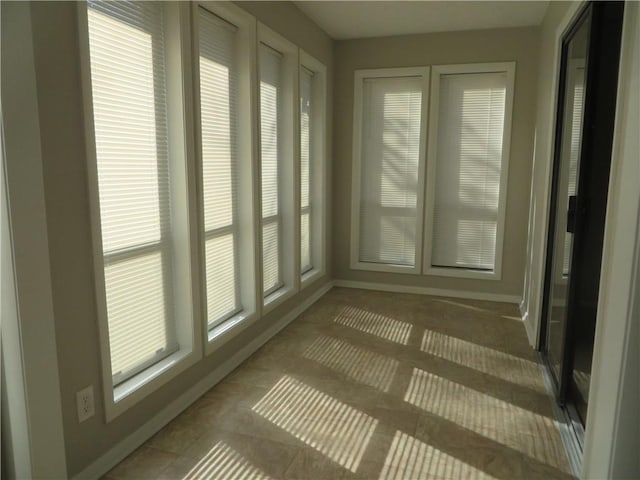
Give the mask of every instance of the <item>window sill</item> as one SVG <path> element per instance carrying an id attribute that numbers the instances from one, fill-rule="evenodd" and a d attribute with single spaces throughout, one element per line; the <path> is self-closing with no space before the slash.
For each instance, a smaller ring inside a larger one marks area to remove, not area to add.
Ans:
<path id="1" fill-rule="evenodd" d="M 436 267 L 430 266 L 425 268 L 424 274 L 426 275 L 473 279 L 490 280 L 500 280 L 501 276 L 497 270 L 490 271 L 486 271 L 463 268 L 458 268 Z"/>
<path id="2" fill-rule="evenodd" d="M 270 312 L 280 305 L 289 298 L 295 293 L 295 288 L 286 285 L 265 297 L 263 305 L 262 314 L 263 316 Z"/>
<path id="3" fill-rule="evenodd" d="M 419 275 L 420 271 L 417 265 L 412 266 L 410 265 L 388 264 L 356 261 L 351 263 L 351 269 L 356 270 L 374 271 L 390 273 L 398 273 Z"/>
<path id="4" fill-rule="evenodd" d="M 111 398 L 107 394 L 105 409 L 107 423 L 127 410 L 192 365 L 197 361 L 197 355 L 190 349 L 181 349 L 130 378 L 124 382 L 113 388 Z"/>
<path id="5" fill-rule="evenodd" d="M 208 331 L 208 335 L 206 349 L 206 354 L 209 355 L 218 348 L 233 338 L 254 322 L 256 320 L 257 316 L 252 312 L 241 311 L 241 312 L 231 317 L 221 324 L 216 326 Z"/>
<path id="6" fill-rule="evenodd" d="M 305 288 L 312 283 L 317 279 L 321 277 L 324 272 L 318 268 L 313 268 L 301 275 L 301 288 Z"/>

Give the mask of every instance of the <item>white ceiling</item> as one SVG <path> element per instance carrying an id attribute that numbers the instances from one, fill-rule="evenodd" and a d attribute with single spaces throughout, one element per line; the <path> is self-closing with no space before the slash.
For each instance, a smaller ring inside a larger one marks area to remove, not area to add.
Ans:
<path id="1" fill-rule="evenodd" d="M 549 1 L 296 1 L 295 4 L 334 39 L 346 39 L 450 31 L 511 27 L 534 26 L 540 25 Z"/>

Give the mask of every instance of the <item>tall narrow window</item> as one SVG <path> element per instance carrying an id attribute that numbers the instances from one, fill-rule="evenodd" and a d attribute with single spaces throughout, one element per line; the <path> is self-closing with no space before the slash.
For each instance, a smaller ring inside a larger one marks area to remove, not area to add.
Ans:
<path id="1" fill-rule="evenodd" d="M 433 213 L 431 233 L 431 267 L 442 267 L 492 273 L 496 271 L 496 259 L 500 244 L 506 182 L 506 167 L 508 136 L 505 132 L 507 114 L 510 114 L 510 102 L 512 75 L 503 67 L 497 71 L 479 72 L 471 64 L 462 71 L 447 71 L 447 67 L 438 67 L 434 80 L 434 95 L 438 95 L 437 117 L 432 116 L 432 121 L 437 127 L 435 138 L 435 156 L 429 159 L 432 164 L 428 174 L 432 176 Z"/>
<path id="2" fill-rule="evenodd" d="M 359 210 L 353 213 L 358 215 L 359 229 L 357 249 L 357 260 L 359 266 L 376 265 L 386 265 L 413 269 L 417 267 L 417 257 L 420 251 L 422 184 L 420 167 L 424 76 L 386 76 L 381 70 L 379 76 L 362 79 L 359 147 L 360 151 L 359 166 Z"/>
<path id="3" fill-rule="evenodd" d="M 113 384 L 117 384 L 178 349 L 173 301 L 171 224 L 170 216 L 168 143 L 163 4 L 151 2 L 99 2 L 89 1 L 88 24 L 94 123 L 107 315 Z"/>
<path id="4" fill-rule="evenodd" d="M 312 175 L 314 175 L 312 157 L 314 139 L 312 133 L 315 129 L 312 124 L 314 116 L 313 114 L 314 104 L 312 92 L 312 83 L 314 79 L 314 73 L 304 67 L 301 69 L 300 82 L 300 195 L 300 236 L 301 240 L 300 255 L 301 275 L 314 268 L 312 261 L 312 235 L 311 231 L 312 217 L 311 199 L 313 195 Z"/>
<path id="5" fill-rule="evenodd" d="M 230 24 L 199 6 L 198 14 L 200 98 L 201 164 L 202 193 L 203 197 L 207 319 L 209 328 L 214 327 L 241 310 L 239 294 L 239 274 L 237 213 L 238 203 L 237 192 L 238 188 L 237 109 L 237 99 L 238 83 L 236 61 L 236 27 Z"/>
<path id="6" fill-rule="evenodd" d="M 265 44 L 259 45 L 260 99 L 260 143 L 261 147 L 262 227 L 263 292 L 265 297 L 281 288 L 284 284 L 282 274 L 282 225 L 280 193 L 281 189 L 280 180 L 282 176 L 282 133 L 281 125 L 282 103 L 282 86 L 281 71 L 282 55 Z"/>

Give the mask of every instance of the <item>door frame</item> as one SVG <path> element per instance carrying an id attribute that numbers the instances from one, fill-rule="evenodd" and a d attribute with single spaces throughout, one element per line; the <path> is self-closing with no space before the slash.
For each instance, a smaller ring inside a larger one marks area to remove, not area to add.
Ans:
<path id="1" fill-rule="evenodd" d="M 622 26 L 624 6 L 621 2 L 603 3 L 595 2 L 586 4 L 562 38 L 560 73 L 554 144 L 551 208 L 549 213 L 546 255 L 546 264 L 541 323 L 543 327 L 540 343 L 541 351 L 554 380 L 557 400 L 562 405 L 566 405 L 572 381 L 578 301 L 578 283 L 593 273 L 589 268 L 595 267 L 598 277 L 598 293 L 602 263 L 606 213 L 613 146 Z M 559 174 L 562 160 L 564 128 L 565 84 L 569 70 L 568 47 L 572 37 L 590 16 L 590 21 L 587 54 L 585 65 L 584 102 L 580 157 L 576 194 L 576 213 L 565 322 L 562 341 L 562 360 L 561 369 L 557 379 L 546 353 L 546 341 L 549 315 L 552 301 L 550 297 L 555 249 L 557 208 L 559 204 Z M 598 265 L 586 264 L 582 261 L 586 246 L 591 244 L 591 249 L 600 249 Z M 594 179 L 601 179 L 600 183 L 596 180 L 596 190 L 592 190 Z M 618 51 L 618 56 L 607 53 Z M 588 217 L 591 211 L 595 216 Z"/>
<path id="2" fill-rule="evenodd" d="M 627 1 L 624 15 L 611 172 L 605 231 L 594 355 L 589 405 L 590 413 L 587 420 L 582 478 L 631 478 L 637 475 L 640 468 L 637 452 L 640 433 L 637 429 L 637 404 L 640 387 L 637 345 L 640 341 L 637 322 L 640 314 L 640 166 L 638 159 L 640 148 L 640 28 L 640 3 Z M 627 387 L 633 401 L 624 401 Z M 636 428 L 635 439 L 629 430 Z M 631 334 L 635 324 L 635 337 Z M 632 394 L 634 386 L 636 398 Z"/>
<path id="3" fill-rule="evenodd" d="M 538 349 L 542 354 L 545 363 L 551 375 L 555 394 L 560 403 L 564 404 L 566 393 L 566 384 L 562 378 L 566 376 L 567 342 L 570 319 L 572 315 L 574 288 L 572 280 L 573 274 L 571 266 L 567 296 L 566 317 L 562 340 L 563 350 L 561 369 L 557 378 L 545 352 L 548 329 L 548 318 L 551 299 L 549 299 L 554 268 L 554 245 L 557 232 L 556 227 L 560 170 L 563 148 L 562 136 L 564 132 L 564 126 L 565 103 L 566 97 L 565 84 L 568 74 L 569 64 L 567 53 L 568 45 L 571 38 L 582 26 L 590 14 L 593 19 L 593 4 L 587 3 L 581 7 L 560 39 L 559 72 L 556 94 L 556 103 L 554 125 L 554 130 L 551 160 L 552 164 L 550 180 L 551 187 L 547 219 L 547 233 L 545 253 L 541 312 Z M 587 110 L 585 101 L 583 110 L 582 137 L 584 138 Z M 584 85 L 584 92 L 588 91 L 589 79 L 587 75 Z M 585 153 L 581 148 L 579 164 L 582 165 Z M 573 264 L 576 242 L 574 237 L 571 264 Z M 585 71 L 589 71 L 589 56 L 585 60 Z M 592 25 L 589 25 L 589 45 L 591 41 Z"/>

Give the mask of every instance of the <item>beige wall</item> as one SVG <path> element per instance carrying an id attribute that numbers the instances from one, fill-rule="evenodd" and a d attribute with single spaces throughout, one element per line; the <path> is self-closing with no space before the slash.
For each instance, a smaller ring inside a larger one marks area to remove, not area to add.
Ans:
<path id="1" fill-rule="evenodd" d="M 40 119 L 44 182 L 58 354 L 67 464 L 70 477 L 79 472 L 158 413 L 161 409 L 208 374 L 242 346 L 254 338 L 323 285 L 331 274 L 330 267 L 327 275 L 259 321 L 214 354 L 204 359 L 108 424 L 105 423 L 101 376 L 97 320 L 93 273 L 81 90 L 76 6 L 73 2 L 57 3 L 36 2 L 32 6 L 33 36 Z M 332 41 L 291 3 L 240 5 L 272 28 L 303 48 L 327 65 L 330 85 L 332 68 Z M 76 415 L 75 392 L 90 384 L 95 387 L 96 415 L 80 425 Z"/>
<path id="2" fill-rule="evenodd" d="M 334 190 L 334 229 L 333 242 L 334 260 L 333 265 L 335 278 L 349 280 L 514 296 L 520 299 L 523 284 L 531 167 L 533 151 L 533 136 L 537 71 L 538 28 L 520 28 L 457 32 L 340 41 L 335 43 Z M 352 145 L 354 69 L 507 61 L 516 61 L 515 91 L 504 244 L 503 272 L 501 281 L 493 281 L 432 276 L 358 271 L 350 270 L 350 248 Z"/>
<path id="3" fill-rule="evenodd" d="M 571 2 L 550 2 L 541 27 L 539 54 L 539 65 L 537 82 L 535 132 L 536 143 L 530 190 L 531 206 L 529 218 L 529 233 L 527 249 L 527 262 L 522 309 L 524 313 L 527 332 L 531 344 L 536 346 L 539 327 L 539 318 L 541 309 L 547 228 L 547 219 L 549 196 L 549 181 L 551 173 L 555 110 L 556 106 L 558 50 L 557 45 L 557 31 L 566 18 Z"/>

